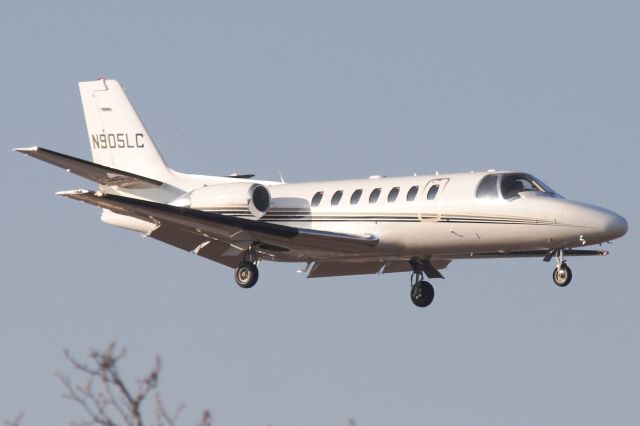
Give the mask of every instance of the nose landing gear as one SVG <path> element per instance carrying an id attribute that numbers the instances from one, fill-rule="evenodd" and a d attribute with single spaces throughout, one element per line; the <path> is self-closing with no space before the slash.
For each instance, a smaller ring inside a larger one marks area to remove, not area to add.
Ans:
<path id="1" fill-rule="evenodd" d="M 564 262 L 556 267 L 553 272 L 553 280 L 556 285 L 560 287 L 564 287 L 568 285 L 571 281 L 572 277 L 572 272 L 570 268 Z"/>
<path id="2" fill-rule="evenodd" d="M 556 254 L 557 261 L 557 265 L 553 272 L 553 280 L 555 284 L 559 287 L 565 287 L 571 282 L 572 278 L 572 272 L 563 257 L 563 250 L 559 249 Z"/>

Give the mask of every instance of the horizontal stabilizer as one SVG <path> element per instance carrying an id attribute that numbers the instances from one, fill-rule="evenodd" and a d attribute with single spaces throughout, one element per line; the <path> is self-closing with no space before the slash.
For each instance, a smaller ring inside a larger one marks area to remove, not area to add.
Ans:
<path id="1" fill-rule="evenodd" d="M 112 168 L 39 147 L 30 147 L 28 148 L 15 148 L 14 151 L 22 153 L 65 169 L 68 171 L 105 186 L 113 186 L 136 189 L 156 187 L 162 185 L 163 182 L 128 172 Z"/>

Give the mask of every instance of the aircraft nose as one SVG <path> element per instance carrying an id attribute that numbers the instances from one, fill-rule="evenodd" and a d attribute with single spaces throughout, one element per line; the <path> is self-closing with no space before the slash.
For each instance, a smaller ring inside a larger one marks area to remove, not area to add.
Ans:
<path id="1" fill-rule="evenodd" d="M 583 243 L 594 244 L 610 241 L 624 236 L 628 230 L 628 224 L 626 219 L 620 215 L 609 210 L 593 205 L 575 202 L 570 203 L 572 204 L 566 206 L 565 210 L 567 222 L 576 224 L 582 229 L 580 239 Z"/>
<path id="2" fill-rule="evenodd" d="M 603 221 L 603 227 L 602 231 L 608 240 L 612 240 L 623 236 L 627 233 L 628 229 L 628 223 L 626 219 L 620 215 L 616 213 L 612 212 L 605 212 L 605 218 Z"/>
<path id="3" fill-rule="evenodd" d="M 591 237 L 586 239 L 588 240 L 601 242 L 610 241 L 622 237 L 628 232 L 628 224 L 625 218 L 614 212 L 597 207 L 590 207 L 591 214 L 585 214 L 587 226 L 591 228 L 592 232 L 586 234 L 591 234 Z"/>

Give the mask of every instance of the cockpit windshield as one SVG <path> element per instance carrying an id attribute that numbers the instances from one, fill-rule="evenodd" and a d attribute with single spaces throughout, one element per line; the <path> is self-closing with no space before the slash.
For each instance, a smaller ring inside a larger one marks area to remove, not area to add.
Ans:
<path id="1" fill-rule="evenodd" d="M 520 193 L 530 191 L 544 193 L 551 195 L 555 195 L 554 191 L 537 179 L 530 175 L 524 174 L 504 174 L 501 178 L 500 186 L 503 198 L 508 200 L 519 196 Z"/>
<path id="2" fill-rule="evenodd" d="M 559 197 L 551 188 L 538 179 L 528 174 L 520 173 L 506 173 L 504 174 L 492 174 L 484 177 L 477 188 L 476 197 L 484 199 L 498 198 L 500 192 L 503 198 L 507 200 L 515 199 L 525 192 L 531 192 L 555 197 Z"/>

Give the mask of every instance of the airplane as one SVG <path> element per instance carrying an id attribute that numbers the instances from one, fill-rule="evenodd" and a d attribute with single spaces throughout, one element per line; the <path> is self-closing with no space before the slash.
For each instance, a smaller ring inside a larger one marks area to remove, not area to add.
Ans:
<path id="1" fill-rule="evenodd" d="M 567 264 L 567 256 L 607 256 L 608 250 L 582 248 L 605 243 L 625 235 L 628 229 L 626 218 L 604 208 L 565 199 L 532 174 L 515 171 L 494 171 L 400 177 L 373 176 L 363 179 L 292 183 L 254 179 L 254 175 L 207 176 L 181 173 L 168 168 L 119 81 L 104 78 L 80 83 L 79 87 L 93 161 L 80 159 L 40 147 L 18 148 L 14 150 L 62 168 L 99 184 L 96 190 L 80 189 L 56 193 L 62 196 L 100 207 L 102 222 L 134 231 L 234 269 L 236 283 L 243 288 L 252 288 L 258 280 L 258 265 L 261 261 L 294 262 L 307 264 L 302 270 L 310 278 L 403 272 L 410 273 L 410 294 L 413 304 L 419 307 L 429 306 L 434 298 L 434 286 L 424 279 L 444 278 L 441 272 L 454 260 L 470 259 L 530 257 L 557 261 L 552 276 L 557 287 L 567 286 L 572 281 L 572 271 Z"/>

